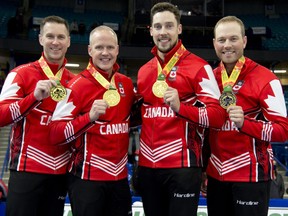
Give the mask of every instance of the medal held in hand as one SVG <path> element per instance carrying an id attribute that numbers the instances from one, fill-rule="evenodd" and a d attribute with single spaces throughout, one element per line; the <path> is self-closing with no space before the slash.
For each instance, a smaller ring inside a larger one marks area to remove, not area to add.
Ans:
<path id="1" fill-rule="evenodd" d="M 67 96 L 67 92 L 65 88 L 60 84 L 60 81 L 57 81 L 57 85 L 52 87 L 50 90 L 50 93 L 51 97 L 54 101 L 58 102 L 62 100 Z"/>
<path id="2" fill-rule="evenodd" d="M 49 66 L 43 57 L 42 55 L 38 61 L 43 71 L 48 78 L 51 79 L 55 80 L 57 85 L 52 87 L 50 90 L 50 95 L 53 100 L 57 102 L 58 102 L 64 99 L 67 95 L 67 93 L 66 88 L 61 85 L 60 81 L 64 70 L 64 66 L 63 66 L 59 69 L 55 75 L 54 75 Z"/>
<path id="3" fill-rule="evenodd" d="M 174 67 L 180 58 L 186 50 L 186 48 L 182 45 L 181 45 L 168 62 L 163 69 L 162 69 L 161 65 L 159 61 L 157 63 L 157 72 L 158 76 L 156 81 L 153 85 L 152 87 L 152 91 L 155 96 L 159 98 L 163 98 L 164 96 L 164 94 L 169 86 L 165 80 L 168 75 L 173 67 Z"/>
<path id="4" fill-rule="evenodd" d="M 117 90 L 117 89 L 109 87 L 109 89 L 104 93 L 103 98 L 108 104 L 111 107 L 116 106 L 120 101 L 120 95 Z"/>
<path id="5" fill-rule="evenodd" d="M 231 105 L 236 105 L 236 97 L 234 93 L 232 92 L 232 88 L 230 85 L 226 87 L 225 86 L 224 90 L 219 99 L 221 107 L 224 107 L 222 108 L 226 109 Z"/>
<path id="6" fill-rule="evenodd" d="M 96 69 L 90 61 L 86 69 L 92 74 L 92 75 L 99 84 L 106 89 L 106 91 L 103 95 L 103 100 L 105 100 L 110 107 L 117 106 L 121 99 L 121 97 L 116 87 L 115 80 L 115 74 L 113 75 L 111 79 L 111 83 L 98 71 Z"/>
<path id="7" fill-rule="evenodd" d="M 162 74 L 160 74 L 160 75 L 155 83 L 154 83 L 152 87 L 152 91 L 155 96 L 159 98 L 163 98 L 164 96 L 164 94 L 168 87 L 168 85 L 165 80 L 165 76 Z"/>
<path id="8" fill-rule="evenodd" d="M 225 109 L 232 105 L 236 105 L 236 97 L 232 90 L 233 85 L 235 84 L 241 71 L 243 66 L 245 62 L 245 57 L 243 56 L 241 56 L 236 63 L 232 71 L 229 73 L 230 72 L 227 73 L 224 63 L 221 60 L 220 64 L 221 72 L 221 77 L 223 88 L 223 92 L 219 99 L 220 105 Z M 230 74 L 229 78 L 228 76 L 228 73 Z"/>
<path id="9" fill-rule="evenodd" d="M 153 85 L 152 90 L 154 95 L 159 98 L 163 98 L 164 96 L 164 94 L 168 87 L 168 84 L 164 81 L 157 80 Z"/>

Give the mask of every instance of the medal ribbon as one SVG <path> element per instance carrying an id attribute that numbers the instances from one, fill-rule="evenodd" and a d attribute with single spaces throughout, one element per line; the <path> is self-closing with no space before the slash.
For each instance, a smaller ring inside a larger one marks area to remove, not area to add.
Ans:
<path id="1" fill-rule="evenodd" d="M 89 61 L 89 65 L 88 63 L 87 69 L 98 82 L 99 83 L 106 89 L 116 90 L 117 89 L 115 83 L 115 74 L 112 76 L 111 81 L 112 82 L 107 81 L 105 77 L 102 76 L 100 72 L 99 72 L 94 68 L 90 62 Z"/>
<path id="2" fill-rule="evenodd" d="M 54 75 L 47 63 L 43 57 L 42 55 L 38 61 L 41 67 L 45 74 L 49 79 L 52 78 L 60 83 L 61 78 L 64 70 L 64 67 L 60 68 L 56 74 Z"/>
<path id="3" fill-rule="evenodd" d="M 228 75 L 224 65 L 222 61 L 220 62 L 221 72 L 221 76 L 223 88 L 224 91 L 232 91 L 232 87 L 235 83 L 236 82 L 238 77 L 245 62 L 245 60 L 244 56 L 241 56 L 241 57 L 237 62 L 233 69 L 232 73 L 231 74 L 229 78 Z"/>
<path id="4" fill-rule="evenodd" d="M 182 44 L 166 65 L 162 70 L 162 68 L 158 60 L 158 76 L 157 80 L 164 80 L 167 75 L 168 75 L 171 70 L 175 65 L 186 50 L 186 49 Z"/>

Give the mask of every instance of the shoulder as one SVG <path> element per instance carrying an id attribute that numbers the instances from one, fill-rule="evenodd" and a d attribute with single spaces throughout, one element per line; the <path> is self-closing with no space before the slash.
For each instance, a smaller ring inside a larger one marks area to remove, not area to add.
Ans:
<path id="1" fill-rule="evenodd" d="M 255 82 L 259 81 L 261 83 L 268 83 L 273 80 L 278 80 L 277 76 L 270 70 L 262 65 L 261 65 L 254 61 L 248 58 L 246 58 L 245 66 L 245 70 L 248 76 L 253 77 L 254 81 Z"/>
<path id="2" fill-rule="evenodd" d="M 200 63 L 204 64 L 208 64 L 208 62 L 206 60 L 199 56 L 189 51 L 186 51 L 183 55 L 184 60 L 186 58 L 190 60 L 192 59 L 198 61 Z"/>
<path id="3" fill-rule="evenodd" d="M 115 74 L 117 78 L 117 80 L 119 87 L 125 86 L 129 87 L 134 88 L 133 82 L 131 78 L 125 75 L 118 72 L 115 73 L 117 74 Z"/>
<path id="4" fill-rule="evenodd" d="M 34 81 L 40 79 L 41 75 L 42 74 L 38 72 L 41 70 L 40 65 L 34 62 L 30 62 L 30 63 L 20 65 L 11 70 L 9 74 L 8 75 L 9 77 L 14 76 L 12 77 L 17 77 L 19 78 L 23 80 L 23 82 L 28 83 L 31 81 Z M 19 79 L 18 80 L 17 82 L 19 82 Z"/>
<path id="5" fill-rule="evenodd" d="M 155 56 L 154 58 L 150 59 L 150 60 L 140 67 L 139 72 L 140 73 L 144 70 L 146 70 L 150 68 L 151 69 L 153 69 L 157 67 L 157 60 Z"/>
<path id="6" fill-rule="evenodd" d="M 77 74 L 72 73 L 71 71 L 66 68 L 64 70 L 64 74 L 69 75 L 67 76 L 71 77 L 71 79 L 75 77 Z"/>
<path id="7" fill-rule="evenodd" d="M 125 75 L 118 72 L 115 73 L 116 77 L 117 77 L 122 80 L 124 80 L 130 82 L 131 81 L 132 82 L 131 78 Z"/>
<path id="8" fill-rule="evenodd" d="M 40 66 L 36 64 L 38 63 L 32 62 L 24 64 L 18 66 L 11 70 L 12 72 L 21 73 L 27 73 L 28 69 L 30 73 L 31 70 L 38 70 L 36 69 Z"/>
<path id="9" fill-rule="evenodd" d="M 195 54 L 188 51 L 186 51 L 183 55 L 180 60 L 182 64 L 190 66 L 192 68 L 196 68 L 194 69 L 198 68 L 198 69 L 202 68 L 207 65 L 210 66 L 208 62 L 199 56 Z"/>
<path id="10" fill-rule="evenodd" d="M 87 77 L 84 75 L 86 75 L 86 71 L 84 71 L 76 75 L 70 80 L 68 84 L 68 88 L 73 89 L 78 89 L 78 88 L 82 89 L 84 85 L 85 86 L 88 82 Z"/>

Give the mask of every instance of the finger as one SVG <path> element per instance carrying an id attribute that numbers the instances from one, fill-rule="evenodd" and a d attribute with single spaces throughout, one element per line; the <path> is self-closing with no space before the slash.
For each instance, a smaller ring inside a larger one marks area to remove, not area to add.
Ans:
<path id="1" fill-rule="evenodd" d="M 57 86 L 57 82 L 55 80 L 51 79 L 50 78 L 51 88 L 53 86 Z M 60 82 L 60 81 L 59 80 L 59 82 Z"/>

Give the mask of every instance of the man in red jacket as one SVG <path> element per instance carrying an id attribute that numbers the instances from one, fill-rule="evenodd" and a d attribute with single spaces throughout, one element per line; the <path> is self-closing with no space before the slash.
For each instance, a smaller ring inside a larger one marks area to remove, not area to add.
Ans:
<path id="1" fill-rule="evenodd" d="M 220 93 L 212 69 L 206 61 L 188 51 L 178 38 L 182 31 L 182 26 L 180 22 L 180 10 L 175 6 L 166 2 L 155 4 L 151 10 L 151 23 L 150 32 L 155 44 L 152 53 L 155 57 L 140 68 L 137 83 L 138 93 L 143 97 L 142 114 L 142 124 L 140 142 L 139 167 L 139 190 L 142 197 L 144 209 L 146 216 L 162 216 L 166 215 L 177 216 L 197 215 L 197 210 L 200 192 L 202 159 L 202 148 L 203 130 L 197 129 L 197 125 L 220 128 L 225 121 L 225 110 L 220 107 L 218 100 Z"/>
<path id="2" fill-rule="evenodd" d="M 288 127 L 287 114 L 283 92 L 279 79 L 269 70 L 243 55 L 247 40 L 245 33 L 245 27 L 241 20 L 233 16 L 227 16 L 218 21 L 214 30 L 214 37 L 213 41 L 215 50 L 218 57 L 221 61 L 218 67 L 214 70 L 217 82 L 222 92 L 219 102 L 227 111 L 226 121 L 220 130 L 216 130 L 210 129 L 209 143 L 211 150 L 211 154 L 207 169 L 208 180 L 207 193 L 208 212 L 209 216 L 241 216 L 245 215 L 254 216 L 266 216 L 268 212 L 269 202 L 270 183 L 273 176 L 273 154 L 270 142 L 285 142 L 288 138 Z M 226 208 L 218 208 L 224 204 Z"/>
<path id="3" fill-rule="evenodd" d="M 70 44 L 69 27 L 67 21 L 57 16 L 50 16 L 44 18 L 40 26 L 39 42 L 43 48 L 43 53 L 39 60 L 27 64 L 21 65 L 11 70 L 6 79 L 0 97 L 0 127 L 12 124 L 12 130 L 10 147 L 10 175 L 6 213 L 10 216 L 20 215 L 35 216 L 43 215 L 46 216 L 63 216 L 65 198 L 67 193 L 66 178 L 67 167 L 71 153 L 68 145 L 56 146 L 52 146 L 49 141 L 49 125 L 54 110 L 58 101 L 66 98 L 66 86 L 68 81 L 75 76 L 65 68 L 66 61 L 65 55 Z"/>
<path id="4" fill-rule="evenodd" d="M 86 69 L 73 79 L 70 83 L 66 100 L 59 102 L 54 113 L 51 125 L 51 141 L 55 144 L 64 144 L 73 140 L 73 151 L 69 169 L 70 174 L 69 183 L 69 196 L 71 203 L 73 216 L 112 216 L 116 215 L 121 216 L 127 216 L 132 215 L 131 206 L 131 196 L 127 178 L 128 176 L 127 169 L 130 117 L 131 108 L 134 101 L 134 87 L 131 79 L 119 72 L 119 66 L 116 62 L 119 51 L 118 39 L 116 33 L 110 28 L 106 26 L 99 26 L 90 32 L 90 39 L 88 51 L 91 58 Z"/>

